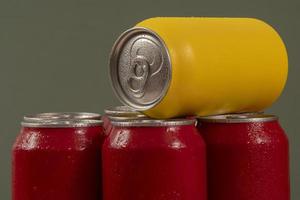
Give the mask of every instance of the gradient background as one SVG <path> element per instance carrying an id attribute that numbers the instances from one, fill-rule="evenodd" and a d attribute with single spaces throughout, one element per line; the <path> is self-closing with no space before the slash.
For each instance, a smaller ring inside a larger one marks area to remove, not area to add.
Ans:
<path id="1" fill-rule="evenodd" d="M 300 84 L 299 78 L 300 50 L 300 22 L 300 0 L 294 0 L 170 0 L 131 0 L 109 0 L 105 1 L 87 0 L 35 0 L 0 0 L 0 125 L 0 200 L 10 199 L 10 154 L 11 146 L 19 130 L 21 118 L 24 114 L 51 111 L 82 111 L 101 112 L 105 107 L 119 104 L 111 89 L 108 74 L 108 57 L 112 44 L 119 34 L 139 21 L 154 16 L 217 16 L 240 17 L 254 17 L 262 19 L 269 23 L 278 30 L 286 44 L 289 55 L 289 76 L 287 85 L 281 97 L 269 111 L 280 116 L 281 122 L 287 133 L 290 140 L 291 158 L 291 174 L 292 200 L 300 199 L 299 188 L 299 167 L 300 125 L 299 121 L 300 115 L 299 109 L 300 93 L 298 88 Z"/>

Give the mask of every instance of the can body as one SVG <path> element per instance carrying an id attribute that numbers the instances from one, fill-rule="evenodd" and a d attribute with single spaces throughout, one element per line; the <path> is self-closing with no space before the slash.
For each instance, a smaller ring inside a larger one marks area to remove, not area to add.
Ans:
<path id="1" fill-rule="evenodd" d="M 107 200 L 143 200 L 176 200 L 202 200 L 206 199 L 206 195 L 205 146 L 203 141 L 193 125 L 188 125 L 184 126 L 146 127 L 122 127 L 114 126 L 111 133 L 105 141 L 103 148 L 103 169 L 104 199 Z"/>
<path id="2" fill-rule="evenodd" d="M 282 92 L 287 78 L 288 64 L 286 49 L 280 37 L 273 28 L 260 20 L 247 18 L 167 18 L 153 18 L 140 22 L 132 29 L 124 33 L 117 41 L 113 50 L 111 60 L 111 74 L 114 87 L 120 99 L 127 105 L 143 111 L 146 115 L 156 118 L 167 118 L 179 116 L 194 115 L 202 116 L 229 113 L 252 112 L 260 111 L 271 105 Z M 119 77 L 114 80 L 113 76 Z"/>
<path id="3" fill-rule="evenodd" d="M 266 200 L 290 200 L 289 175 L 288 141 L 284 132 L 276 119 L 272 121 L 258 122 L 227 123 L 205 122 L 199 122 L 198 127 L 202 134 L 207 145 L 208 195 L 208 200 Z"/>
<path id="4" fill-rule="evenodd" d="M 60 200 L 80 200 L 84 199 L 95 200 L 101 199 L 102 194 L 101 177 L 101 146 L 103 139 L 103 131 L 101 125 L 96 126 L 80 127 L 22 127 L 20 135 L 17 138 L 13 147 L 12 158 L 12 192 L 13 200 L 51 200 L 55 199 Z"/>

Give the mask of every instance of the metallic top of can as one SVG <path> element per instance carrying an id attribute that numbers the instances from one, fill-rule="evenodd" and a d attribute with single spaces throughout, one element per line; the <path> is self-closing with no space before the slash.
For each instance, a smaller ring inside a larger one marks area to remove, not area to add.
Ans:
<path id="1" fill-rule="evenodd" d="M 112 121 L 123 121 L 136 120 L 151 119 L 145 115 L 135 115 L 137 116 L 132 115 L 130 116 L 109 116 L 109 119 Z"/>
<path id="2" fill-rule="evenodd" d="M 52 113 L 42 113 L 24 116 L 22 124 L 23 127 L 48 127 L 46 128 L 65 127 L 80 127 L 97 126 L 102 124 L 101 115 L 99 114 L 94 113 L 78 112 L 54 112 Z"/>
<path id="3" fill-rule="evenodd" d="M 106 109 L 105 112 L 109 118 L 110 120 L 115 121 L 124 121 L 129 120 L 144 119 L 148 118 L 147 116 L 142 113 L 131 108 L 127 106 L 118 106 L 110 109 Z"/>
<path id="4" fill-rule="evenodd" d="M 246 113 L 244 114 L 232 114 L 220 115 L 204 117 L 200 117 L 198 118 L 200 122 L 223 123 L 252 123 L 267 122 L 271 121 L 278 120 L 278 117 L 274 115 L 263 114 L 259 113 Z"/>
<path id="5" fill-rule="evenodd" d="M 20 124 L 24 127 L 41 128 L 62 128 L 81 127 L 85 127 L 100 126 L 103 124 L 102 120 L 92 120 L 87 119 L 79 120 L 70 119 L 68 120 L 50 120 L 32 121 L 24 121 Z"/>
<path id="6" fill-rule="evenodd" d="M 110 57 L 110 76 L 114 90 L 121 102 L 137 110 L 145 110 L 153 107 L 160 102 L 165 95 L 169 87 L 171 79 L 171 60 L 166 46 L 161 38 L 154 32 L 148 29 L 136 27 L 126 31 L 118 38 L 113 47 Z"/>
<path id="7" fill-rule="evenodd" d="M 138 111 L 133 109 L 133 108 L 126 106 L 115 106 L 117 107 L 110 108 L 105 110 L 105 114 L 107 114 L 109 116 L 126 116 L 137 115 L 141 115 L 145 116 L 145 115 Z"/>
<path id="8" fill-rule="evenodd" d="M 112 121 L 112 123 L 114 126 L 125 127 L 155 127 L 172 126 L 177 126 L 190 125 L 194 125 L 196 124 L 196 120 L 194 119 L 174 119 L 164 120 L 146 119 L 140 119 L 142 120 L 137 120 L 119 121 Z"/>
<path id="9" fill-rule="evenodd" d="M 35 122 L 47 120 L 61 120 L 78 119 L 76 120 L 87 119 L 99 120 L 101 119 L 101 115 L 96 113 L 78 112 L 54 112 L 52 113 L 43 113 L 28 115 L 24 116 L 23 121 L 26 122 Z"/>

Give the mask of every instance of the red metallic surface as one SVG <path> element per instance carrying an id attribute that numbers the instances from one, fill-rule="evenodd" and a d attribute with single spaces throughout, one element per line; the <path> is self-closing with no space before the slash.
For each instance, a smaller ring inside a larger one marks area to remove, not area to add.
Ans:
<path id="1" fill-rule="evenodd" d="M 288 142 L 287 137 L 277 121 L 270 122 L 256 123 L 214 123 L 204 122 L 199 125 L 199 130 L 202 133 L 207 145 L 208 169 L 208 200 L 290 200 L 289 181 L 289 171 Z"/>
<path id="2" fill-rule="evenodd" d="M 69 128 L 22 128 L 21 133 L 18 137 L 13 147 L 12 180 L 12 192 L 13 200 L 97 200 L 101 199 L 101 145 L 103 136 L 102 127 L 96 125 L 95 127 Z"/>
<path id="3" fill-rule="evenodd" d="M 103 150 L 103 168 L 104 190 L 104 200 L 206 200 L 206 170 L 205 145 L 201 137 L 193 125 L 186 125 L 184 126 L 160 127 L 114 127 L 104 143 Z"/>

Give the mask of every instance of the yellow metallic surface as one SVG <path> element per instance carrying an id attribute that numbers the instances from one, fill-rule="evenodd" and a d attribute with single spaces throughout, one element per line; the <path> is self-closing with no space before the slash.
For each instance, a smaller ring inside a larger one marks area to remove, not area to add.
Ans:
<path id="1" fill-rule="evenodd" d="M 152 108 L 144 112 L 149 116 L 156 118 L 167 118 L 180 116 L 193 115 L 203 116 L 228 113 L 251 112 L 260 111 L 270 106 L 280 95 L 284 87 L 287 78 L 288 68 L 288 62 L 286 50 L 283 42 L 275 30 L 270 26 L 264 22 L 256 19 L 246 18 L 152 18 L 141 22 L 135 26 L 147 28 L 159 35 L 164 42 L 171 58 L 172 72 L 172 77 L 170 86 L 165 97 L 156 105 Z"/>

